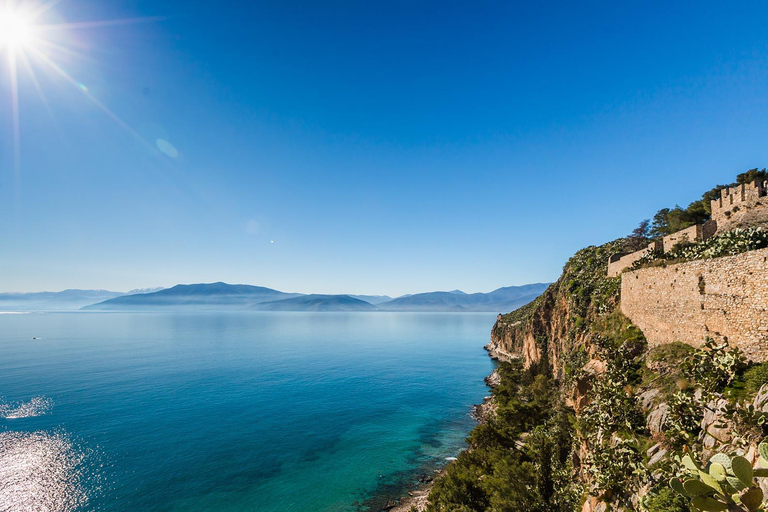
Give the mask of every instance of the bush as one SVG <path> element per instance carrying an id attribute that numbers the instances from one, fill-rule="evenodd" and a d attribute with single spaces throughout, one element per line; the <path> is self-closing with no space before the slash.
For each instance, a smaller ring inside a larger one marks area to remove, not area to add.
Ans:
<path id="1" fill-rule="evenodd" d="M 707 259 L 738 254 L 749 251 L 768 247 L 768 230 L 758 227 L 752 227 L 743 229 L 735 229 L 700 242 L 682 244 L 678 244 L 668 252 L 652 251 L 635 262 L 630 268 L 634 270 L 661 263 L 680 262 L 701 259 Z"/>
<path id="2" fill-rule="evenodd" d="M 479 511 L 483 510 L 510 511 L 524 510 L 532 512 L 572 512 L 581 493 L 581 487 L 573 481 L 572 453 L 573 411 L 561 406 L 556 382 L 552 379 L 547 366 L 532 366 L 525 370 L 519 360 L 511 363 L 502 363 L 499 369 L 500 384 L 492 390 L 498 407 L 495 415 L 473 430 L 469 438 L 470 450 L 462 453 L 455 462 L 449 465 L 444 476 L 438 478 L 430 494 L 428 510 L 432 512 Z"/>
<path id="3" fill-rule="evenodd" d="M 757 394 L 757 393 L 764 384 L 768 383 L 768 363 L 761 363 L 763 364 L 758 364 L 751 367 L 743 374 L 744 388 L 745 392 L 748 397 L 752 397 Z"/>
<path id="4" fill-rule="evenodd" d="M 713 339 L 707 338 L 702 348 L 698 349 L 681 363 L 682 372 L 705 391 L 710 393 L 721 392 L 735 380 L 746 367 L 746 359 L 742 352 L 736 347 L 731 348 L 727 341 L 718 345 Z"/>
<path id="5" fill-rule="evenodd" d="M 701 421 L 703 417 L 703 405 L 696 399 L 692 390 L 682 390 L 671 396 L 668 402 L 669 412 L 665 422 L 665 432 L 668 439 L 671 444 L 676 447 L 681 447 L 684 445 L 689 445 L 696 441 L 701 430 Z"/>
<path id="6" fill-rule="evenodd" d="M 689 512 L 690 509 L 685 498 L 681 495 L 672 490 L 669 486 L 663 483 L 654 488 L 645 498 L 643 502 L 643 509 L 649 512 Z"/>

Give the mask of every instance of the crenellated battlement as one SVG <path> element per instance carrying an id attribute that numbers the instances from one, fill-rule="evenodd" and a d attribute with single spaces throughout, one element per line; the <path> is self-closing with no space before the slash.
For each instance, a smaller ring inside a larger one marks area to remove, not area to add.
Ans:
<path id="1" fill-rule="evenodd" d="M 664 237 L 660 240 L 654 242 L 646 248 L 629 254 L 624 253 L 612 255 L 608 263 L 608 277 L 615 277 L 628 268 L 635 262 L 653 250 L 668 252 L 677 244 L 685 242 L 698 242 L 734 229 L 755 226 L 761 226 L 768 229 L 768 180 L 757 180 L 753 182 L 726 188 L 721 191 L 721 196 L 711 202 L 711 220 L 699 225 L 695 225 Z"/>
<path id="2" fill-rule="evenodd" d="M 723 189 L 719 198 L 711 201 L 711 207 L 712 219 L 718 223 L 718 232 L 723 232 L 733 227 L 734 223 L 739 222 L 741 216 L 737 213 L 753 209 L 760 206 L 768 206 L 768 200 L 765 199 L 768 194 L 768 181 L 763 181 L 757 180 L 751 183 L 743 184 Z"/>

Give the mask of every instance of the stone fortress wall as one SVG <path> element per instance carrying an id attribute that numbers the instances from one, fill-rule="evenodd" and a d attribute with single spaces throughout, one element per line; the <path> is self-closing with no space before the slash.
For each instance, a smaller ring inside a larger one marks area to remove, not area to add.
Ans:
<path id="1" fill-rule="evenodd" d="M 654 241 L 648 247 L 632 253 L 617 254 L 610 257 L 608 264 L 608 277 L 616 277 L 638 260 L 653 250 L 661 250 L 668 253 L 677 243 L 686 241 L 691 242 L 703 241 L 713 236 L 733 229 L 754 226 L 761 226 L 768 227 L 768 181 L 756 181 L 749 184 L 743 184 L 723 189 L 720 198 L 711 202 L 711 220 L 701 225 L 696 225 L 666 236 L 660 241 Z"/>
<path id="2" fill-rule="evenodd" d="M 755 250 L 733 256 L 699 260 L 661 267 L 655 267 L 623 272 L 635 261 L 652 249 L 668 251 L 677 243 L 685 240 L 697 241 L 738 228 L 757 226 L 768 227 L 768 182 L 756 182 L 723 190 L 720 198 L 712 202 L 712 220 L 700 226 L 694 226 L 665 237 L 660 241 L 636 253 L 613 256 L 609 262 L 608 276 L 621 276 L 621 311 L 643 331 L 651 347 L 677 341 L 699 346 L 707 336 L 720 341 L 726 340 L 742 349 L 754 361 L 768 361 L 768 249 Z"/>
<path id="3" fill-rule="evenodd" d="M 646 248 L 632 253 L 620 253 L 612 255 L 609 259 L 608 266 L 608 277 L 615 277 L 621 274 L 621 272 L 633 265 L 638 260 L 644 256 L 655 250 L 662 250 L 663 246 L 663 242 L 659 240 L 651 242 Z"/>
<path id="4" fill-rule="evenodd" d="M 643 331 L 651 347 L 678 340 L 698 347 L 707 336 L 720 341 L 725 339 L 742 349 L 748 357 L 756 361 L 768 361 L 768 249 L 760 249 L 736 255 L 706 260 L 697 260 L 665 267 L 655 267 L 626 272 L 622 275 L 621 292 L 621 311 Z"/>
<path id="5" fill-rule="evenodd" d="M 717 224 L 717 230 L 718 234 L 732 229 L 760 225 L 768 227 L 768 181 L 755 181 L 755 182 L 725 189 L 721 193 L 721 197 L 711 202 L 712 218 Z"/>

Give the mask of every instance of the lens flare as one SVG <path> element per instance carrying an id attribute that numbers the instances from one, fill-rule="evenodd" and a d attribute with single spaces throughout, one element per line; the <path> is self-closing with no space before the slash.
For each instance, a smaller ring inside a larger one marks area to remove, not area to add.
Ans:
<path id="1" fill-rule="evenodd" d="M 57 56 L 65 55 L 68 61 L 83 56 L 66 42 L 75 31 L 98 29 L 104 27 L 158 21 L 163 18 L 133 18 L 118 20 L 94 21 L 50 24 L 43 20 L 60 0 L 0 0 L 0 59 L 7 61 L 7 76 L 10 82 L 11 118 L 13 137 L 14 188 L 18 199 L 21 173 L 20 114 L 19 98 L 20 68 L 28 74 L 38 94 L 47 107 L 48 103 L 34 69 L 38 68 L 52 73 L 79 90 L 85 98 L 140 142 L 150 147 L 154 147 L 90 92 L 87 86 L 76 80 L 64 69 Z"/>

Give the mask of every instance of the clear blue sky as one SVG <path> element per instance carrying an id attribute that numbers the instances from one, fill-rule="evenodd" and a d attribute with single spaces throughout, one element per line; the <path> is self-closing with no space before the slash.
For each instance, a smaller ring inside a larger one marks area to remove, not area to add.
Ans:
<path id="1" fill-rule="evenodd" d="M 662 207 L 688 203 L 715 184 L 732 180 L 736 173 L 768 163 L 768 4 L 761 2 L 292 2 L 70 0 L 59 3 L 44 18 L 48 22 L 164 17 L 151 22 L 67 31 L 56 36 L 74 52 L 53 51 L 57 63 L 150 145 L 139 141 L 44 64 L 32 58 L 45 103 L 25 69 L 20 69 L 21 168 L 15 177 L 7 48 L 3 54 L 0 78 L 0 291 L 54 290 L 72 287 L 116 289 L 216 281 L 264 285 L 288 291 L 398 294 L 439 289 L 486 291 L 502 286 L 557 279 L 564 262 L 576 249 L 622 236 Z M 175 158 L 156 149 L 156 139 L 167 140 L 178 152 Z"/>

